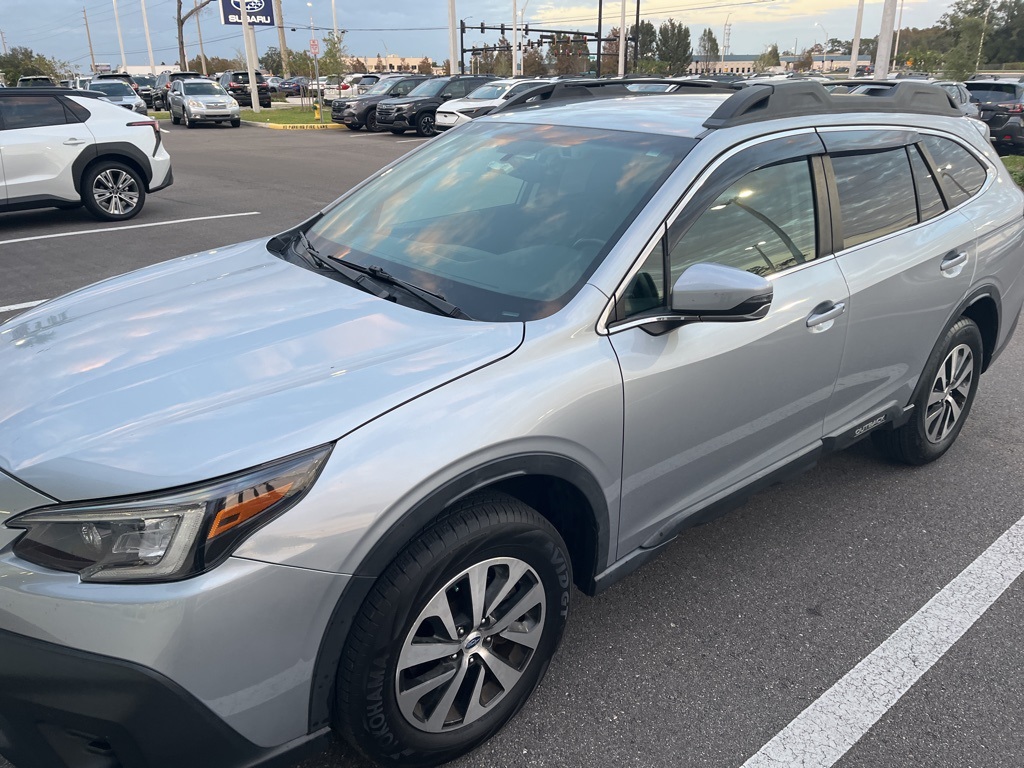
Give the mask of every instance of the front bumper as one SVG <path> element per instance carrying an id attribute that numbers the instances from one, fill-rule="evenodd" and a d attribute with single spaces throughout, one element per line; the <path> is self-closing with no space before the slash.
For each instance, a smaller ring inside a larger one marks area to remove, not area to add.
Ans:
<path id="1" fill-rule="evenodd" d="M 198 108 L 190 107 L 189 112 L 191 117 L 198 122 L 209 121 L 216 121 L 235 120 L 240 119 L 240 111 L 238 107 L 230 108 Z"/>
<path id="2" fill-rule="evenodd" d="M 382 116 L 378 111 L 378 124 L 389 129 L 403 129 L 408 130 L 414 127 L 409 121 L 409 117 L 404 114 L 396 114 L 392 116 Z"/>
<path id="3" fill-rule="evenodd" d="M 80 651 L 0 630 L 0 753 L 20 768 L 180 768 L 184 766 L 284 766 L 325 746 L 329 729 L 302 736 L 286 744 L 270 748 L 260 747 L 238 734 L 195 698 L 166 677 L 139 665 Z"/>

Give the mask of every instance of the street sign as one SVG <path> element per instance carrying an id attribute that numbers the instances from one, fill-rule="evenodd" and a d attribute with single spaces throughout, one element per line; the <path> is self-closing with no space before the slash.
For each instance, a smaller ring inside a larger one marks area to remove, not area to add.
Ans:
<path id="1" fill-rule="evenodd" d="M 275 26 L 272 0 L 244 0 L 245 7 L 249 17 L 249 23 L 254 26 Z M 219 0 L 222 25 L 242 25 L 241 11 L 243 0 Z"/>
<path id="2" fill-rule="evenodd" d="M 316 39 L 311 39 L 309 42 L 309 48 L 311 55 L 315 56 L 319 55 L 319 41 Z"/>

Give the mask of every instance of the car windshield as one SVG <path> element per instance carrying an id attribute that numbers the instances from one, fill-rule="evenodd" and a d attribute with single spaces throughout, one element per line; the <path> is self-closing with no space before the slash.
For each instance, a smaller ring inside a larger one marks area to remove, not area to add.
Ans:
<path id="1" fill-rule="evenodd" d="M 487 84 L 472 91 L 466 98 L 476 100 L 492 100 L 500 98 L 509 88 L 509 85 L 501 85 Z"/>
<path id="2" fill-rule="evenodd" d="M 108 96 L 130 96 L 134 94 L 133 90 L 127 84 L 122 81 L 116 80 L 107 80 L 105 81 L 93 82 L 91 86 L 91 90 L 101 92 Z"/>
<path id="3" fill-rule="evenodd" d="M 378 266 L 395 276 L 442 295 L 478 321 L 515 321 L 542 318 L 558 310 L 572 298 L 660 185 L 696 142 L 692 139 L 634 132 L 546 125 L 491 122 L 471 124 L 433 142 L 333 207 L 308 232 L 320 254 L 336 256 L 365 266 Z"/>
<path id="4" fill-rule="evenodd" d="M 446 79 L 440 79 L 436 80 L 428 80 L 422 83 L 409 92 L 408 96 L 413 97 L 430 97 L 438 94 L 448 82 Z"/>
<path id="5" fill-rule="evenodd" d="M 1009 99 L 1016 99 L 1018 95 L 1018 86 L 1012 83 L 1000 84 L 990 83 L 975 85 L 967 84 L 967 87 L 973 96 L 981 101 L 997 101 Z"/>
<path id="6" fill-rule="evenodd" d="M 390 92 L 401 80 L 397 78 L 393 78 L 379 81 L 367 91 L 367 95 L 380 94 L 385 94 Z"/>
<path id="7" fill-rule="evenodd" d="M 227 96 L 226 91 L 218 84 L 210 82 L 204 83 L 189 83 L 183 84 L 185 95 L 191 95 Z"/>

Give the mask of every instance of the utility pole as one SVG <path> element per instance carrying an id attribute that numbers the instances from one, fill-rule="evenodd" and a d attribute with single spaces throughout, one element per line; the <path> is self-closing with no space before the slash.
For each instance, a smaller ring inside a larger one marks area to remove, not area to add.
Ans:
<path id="1" fill-rule="evenodd" d="M 92 72 L 95 72 L 96 65 L 88 22 L 85 7 L 83 7 L 83 17 L 85 24 L 86 31 L 89 48 Z M 6 43 L 4 43 L 5 53 L 6 55 Z"/>
<path id="2" fill-rule="evenodd" d="M 991 8 L 991 2 L 986 3 L 986 10 L 983 22 L 983 27 L 979 42 L 978 53 L 977 52 L 975 71 L 977 71 L 980 67 L 980 62 L 985 35 L 987 29 L 987 25 Z"/>
<path id="3" fill-rule="evenodd" d="M 621 77 L 625 75 L 626 47 L 626 37 L 625 22 L 626 16 L 625 12 L 626 8 L 626 0 L 620 0 L 620 28 L 619 39 L 618 62 L 618 75 Z M 599 40 L 599 51 L 601 44 Z"/>
<path id="4" fill-rule="evenodd" d="M 277 26 L 278 36 L 282 65 L 282 72 L 278 73 L 283 77 L 287 77 L 291 75 L 283 20 L 282 0 L 273 0 L 273 4 Z"/>
<path id="5" fill-rule="evenodd" d="M 731 16 L 731 12 L 728 12 L 723 28 L 723 41 L 721 51 L 721 71 L 725 73 L 725 60 L 728 52 L 731 29 L 729 19 Z"/>
<path id="6" fill-rule="evenodd" d="M 333 31 L 336 42 L 339 34 L 337 19 L 335 0 L 331 0 L 332 11 Z"/>
<path id="7" fill-rule="evenodd" d="M 859 51 L 861 36 L 864 7 L 865 0 L 859 0 L 857 15 L 851 51 L 851 59 L 849 73 L 850 78 L 856 77 L 857 68 L 859 63 Z"/>
<path id="8" fill-rule="evenodd" d="M 198 0 L 194 0 L 194 15 L 196 20 L 198 37 L 198 42 L 200 53 L 200 59 L 204 76 L 208 76 L 208 71 L 207 60 L 205 56 L 199 15 Z"/>
<path id="9" fill-rule="evenodd" d="M 597 36 L 596 78 L 600 78 L 602 73 L 603 45 L 603 32 L 602 28 L 603 16 L 603 0 L 598 0 L 598 13 Z"/>
<path id="10" fill-rule="evenodd" d="M 519 59 L 518 44 L 519 40 L 518 27 L 518 15 L 517 0 L 512 0 L 512 7 L 513 13 L 512 32 L 513 36 L 512 41 L 512 76 L 519 74 Z"/>
<path id="11" fill-rule="evenodd" d="M 147 15 L 145 0 L 140 0 L 141 6 L 143 23 L 147 45 L 151 75 L 155 76 L 155 64 Z"/>
<path id="12" fill-rule="evenodd" d="M 460 52 L 458 47 L 457 30 L 456 7 L 455 0 L 448 0 L 449 30 L 449 40 L 450 50 L 449 54 L 450 70 L 450 74 L 456 74 L 457 62 L 460 56 Z"/>
<path id="13" fill-rule="evenodd" d="M 896 26 L 896 38 L 893 52 L 891 69 L 896 71 L 897 63 L 897 59 L 900 41 L 900 35 L 902 27 L 902 18 L 904 6 L 904 0 L 900 0 L 898 15 Z"/>
<path id="14" fill-rule="evenodd" d="M 3 52 L 5 56 L 8 55 L 8 51 L 6 41 L 6 39 L 4 35 L 3 30 L 0 30 L 0 42 L 2 42 Z M 84 7 L 83 10 L 84 13 Z"/>
<path id="15" fill-rule="evenodd" d="M 121 56 L 121 71 L 126 71 L 127 65 L 123 40 L 117 5 L 117 0 L 112 0 L 113 5 L 115 22 L 117 33 Z"/>
<path id="16" fill-rule="evenodd" d="M 248 72 L 251 107 L 256 114 L 260 112 L 258 89 L 255 74 L 255 64 L 253 58 L 253 52 L 250 46 L 250 38 L 253 34 L 248 12 L 247 3 L 242 1 L 240 11 L 242 19 L 242 24 L 244 48 L 246 55 L 247 72 Z"/>
<path id="17" fill-rule="evenodd" d="M 640 0 L 636 0 L 635 30 L 634 39 L 634 52 L 633 71 L 635 74 L 638 70 L 639 50 L 640 28 Z"/>
<path id="18" fill-rule="evenodd" d="M 890 58 L 892 52 L 893 34 L 895 25 L 896 9 L 896 0 L 885 0 L 883 8 L 882 22 L 879 34 L 876 54 L 874 80 L 887 80 Z"/>

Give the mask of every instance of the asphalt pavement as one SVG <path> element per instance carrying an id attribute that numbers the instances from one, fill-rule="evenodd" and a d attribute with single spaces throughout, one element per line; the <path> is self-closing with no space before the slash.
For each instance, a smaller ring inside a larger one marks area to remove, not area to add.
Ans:
<path id="1" fill-rule="evenodd" d="M 973 411 L 958 441 L 942 460 L 921 468 L 908 468 L 878 459 L 867 442 L 824 460 L 816 469 L 789 483 L 771 488 L 728 516 L 681 535 L 660 558 L 594 599 L 576 593 L 563 645 L 536 694 L 504 730 L 473 754 L 452 764 L 457 768 L 604 768 L 738 768 L 809 708 L 828 698 L 855 667 L 866 675 L 864 695 L 845 704 L 855 716 L 891 683 L 892 670 L 867 664 L 906 622 L 911 626 L 922 610 L 1024 515 L 1023 334 L 1019 336 L 983 378 Z M 82 211 L 0 214 L 0 308 L 42 300 L 100 279 L 165 259 L 278 232 L 305 218 L 358 181 L 417 144 L 412 137 L 343 132 L 307 132 L 205 127 L 190 131 L 167 125 L 166 141 L 174 163 L 175 185 L 152 196 L 129 230 L 97 223 Z M 1019 580 L 963 622 L 967 630 L 867 724 L 871 725 L 830 763 L 810 757 L 748 765 L 833 765 L 849 768 L 1023 766 L 1024 762 L 1024 588 Z M 302 768 L 363 768 L 368 765 L 340 744 L 302 764 Z M 28 239 L 80 231 L 88 234 Z"/>

